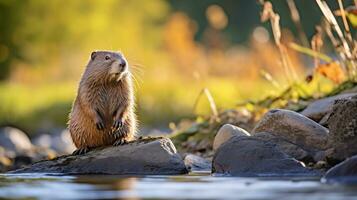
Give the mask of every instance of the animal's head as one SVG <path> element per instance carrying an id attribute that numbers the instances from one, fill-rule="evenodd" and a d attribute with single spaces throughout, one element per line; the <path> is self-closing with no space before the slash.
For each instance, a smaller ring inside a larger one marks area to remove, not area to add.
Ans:
<path id="1" fill-rule="evenodd" d="M 91 53 L 90 60 L 87 66 L 87 70 L 90 75 L 96 78 L 107 81 L 116 81 L 118 82 L 123 78 L 128 75 L 129 72 L 128 67 L 129 67 L 127 61 L 123 55 L 124 54 L 118 53 L 120 52 L 106 51 L 95 51 Z"/>

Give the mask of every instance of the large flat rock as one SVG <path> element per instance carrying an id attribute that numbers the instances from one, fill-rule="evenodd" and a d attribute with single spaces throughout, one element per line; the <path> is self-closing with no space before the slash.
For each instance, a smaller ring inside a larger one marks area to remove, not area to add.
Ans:
<path id="1" fill-rule="evenodd" d="M 91 151 L 84 155 L 75 156 L 71 155 L 64 156 L 51 160 L 41 161 L 25 168 L 9 172 L 10 173 L 50 173 L 73 174 L 105 174 L 128 175 L 167 175 L 184 174 L 188 172 L 181 157 L 176 151 L 177 150 L 169 138 L 149 138 L 136 141 L 125 145 L 113 147 L 108 147 Z"/>

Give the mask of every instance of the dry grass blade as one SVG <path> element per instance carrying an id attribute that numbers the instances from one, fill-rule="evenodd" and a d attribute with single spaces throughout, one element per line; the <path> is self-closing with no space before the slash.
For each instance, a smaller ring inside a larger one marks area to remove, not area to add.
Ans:
<path id="1" fill-rule="evenodd" d="M 326 62 L 331 62 L 334 60 L 328 56 L 327 55 L 320 52 L 315 51 L 309 48 L 304 47 L 299 45 L 295 43 L 291 43 L 290 42 L 289 47 L 301 53 L 303 53 L 312 57 L 315 57 L 322 60 Z"/>
<path id="2" fill-rule="evenodd" d="M 268 20 L 270 20 L 270 22 L 272 29 L 274 39 L 275 43 L 278 48 L 281 58 L 282 65 L 284 69 L 284 72 L 290 83 L 294 82 L 297 80 L 297 76 L 295 71 L 293 67 L 292 68 L 291 63 L 286 47 L 282 44 L 281 43 L 281 37 L 280 20 L 280 16 L 273 11 L 273 7 L 270 1 L 262 1 L 263 9 L 262 13 L 261 14 L 261 21 L 264 22 Z"/>
<path id="3" fill-rule="evenodd" d="M 339 56 L 340 56 L 343 61 L 345 61 L 347 60 L 346 56 L 343 52 L 343 50 L 340 50 L 341 48 L 340 42 L 336 39 L 332 32 L 331 27 L 331 26 L 325 19 L 323 22 L 323 25 L 325 32 L 329 38 L 334 47 L 334 49 Z M 342 66 L 346 72 L 348 71 L 347 66 L 343 65 Z"/>
<path id="4" fill-rule="evenodd" d="M 205 95 L 209 103 L 212 114 L 215 119 L 218 119 L 218 112 L 215 101 L 214 100 L 211 94 L 207 88 L 203 88 L 205 89 L 202 89 L 195 101 L 193 109 L 196 110 L 196 108 L 198 104 L 200 99 L 201 99 L 202 95 Z"/>
<path id="5" fill-rule="evenodd" d="M 342 0 L 338 0 L 340 11 L 346 33 L 347 38 L 349 43 L 351 44 L 349 45 L 353 45 L 353 40 L 350 30 L 349 25 L 347 21 L 346 13 L 343 5 Z"/>
<path id="6" fill-rule="evenodd" d="M 337 40 L 333 34 L 331 29 L 331 25 L 328 23 L 326 19 L 323 20 L 323 25 L 325 32 L 329 38 L 334 47 L 335 50 L 339 48 L 340 44 L 338 40 Z M 342 51 L 337 51 L 340 52 Z M 343 59 L 345 59 L 344 57 Z"/>
<path id="7" fill-rule="evenodd" d="M 354 47 L 350 47 L 341 29 L 338 24 L 336 19 L 333 14 L 326 2 L 321 0 L 316 0 L 316 1 L 328 23 L 331 25 L 337 34 L 339 39 L 341 42 L 343 48 L 341 49 L 344 55 L 340 57 L 345 60 L 346 69 L 348 74 L 351 79 L 355 79 L 356 77 L 356 65 L 354 59 L 355 55 L 351 52 L 353 51 L 350 49 Z M 340 8 L 342 13 L 344 13 L 343 5 L 341 3 Z M 351 42 L 350 43 L 354 44 L 352 37 L 350 38 Z M 331 38 L 332 33 L 330 33 L 329 37 Z"/>
<path id="8" fill-rule="evenodd" d="M 299 37 L 303 46 L 308 47 L 308 40 L 305 31 L 303 30 L 303 26 L 302 26 L 299 13 L 295 3 L 294 0 L 287 0 L 287 2 L 290 12 L 292 20 L 294 23 L 297 29 Z"/>
<path id="9" fill-rule="evenodd" d="M 333 27 L 340 39 L 344 48 L 347 58 L 351 58 L 352 55 L 351 54 L 350 47 L 349 47 L 347 42 L 344 37 L 343 33 L 337 22 L 337 21 L 332 12 L 328 6 L 325 1 L 317 0 L 316 1 L 322 12 L 327 20 Z"/>
<path id="10" fill-rule="evenodd" d="M 350 34 L 350 30 L 347 20 L 346 15 L 342 1 L 343 0 L 338 0 L 338 2 L 342 18 L 345 30 L 346 30 L 346 32 Z"/>
<path id="11" fill-rule="evenodd" d="M 316 26 L 315 31 L 315 33 L 311 40 L 311 46 L 312 50 L 319 53 L 320 52 L 323 45 L 322 32 L 322 28 L 320 26 Z M 320 63 L 320 61 L 315 55 L 314 57 L 314 65 L 315 69 Z"/>
<path id="12" fill-rule="evenodd" d="M 270 73 L 264 70 L 261 70 L 260 72 L 263 77 L 268 81 L 276 88 L 278 89 L 282 87 L 278 82 L 278 81 L 275 80 Z"/>

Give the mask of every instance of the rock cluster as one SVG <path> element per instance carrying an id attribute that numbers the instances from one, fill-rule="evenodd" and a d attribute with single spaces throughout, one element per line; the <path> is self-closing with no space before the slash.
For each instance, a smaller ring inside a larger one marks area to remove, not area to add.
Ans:
<path id="1" fill-rule="evenodd" d="M 250 133 L 238 127 L 228 124 L 224 125 L 217 133 L 213 143 L 215 152 L 212 163 L 212 173 L 227 174 L 235 176 L 280 176 L 304 174 L 308 176 L 313 175 L 319 175 L 325 170 L 339 162 L 357 154 L 357 120 L 357 94 L 344 94 L 316 101 L 311 104 L 304 110 L 300 113 L 288 110 L 280 109 L 274 109 L 269 111 L 263 116 Z M 306 163 L 309 167 L 304 167 Z M 326 178 L 330 177 L 326 174 Z"/>
<path id="2" fill-rule="evenodd" d="M 44 148 L 33 145 L 31 141 L 26 134 L 22 131 L 16 128 L 10 127 L 2 127 L 0 130 L 0 172 L 6 172 L 6 171 L 22 167 L 30 164 L 37 161 L 54 157 L 56 154 L 54 151 L 48 148 Z"/>

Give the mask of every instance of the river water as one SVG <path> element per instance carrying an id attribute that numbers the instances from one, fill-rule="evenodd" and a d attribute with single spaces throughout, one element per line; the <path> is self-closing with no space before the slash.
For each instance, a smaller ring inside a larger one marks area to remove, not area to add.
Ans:
<path id="1" fill-rule="evenodd" d="M 330 185 L 321 183 L 318 178 L 256 178 L 222 177 L 212 176 L 208 174 L 197 174 L 174 176 L 153 176 L 133 177 L 101 175 L 92 176 L 65 176 L 38 174 L 4 175 L 0 175 L 0 199 L 225 199 L 289 199 L 303 200 L 310 199 L 319 199 L 323 200 L 336 199 L 346 200 L 351 199 L 357 199 L 357 185 L 353 186 L 339 185 Z"/>

